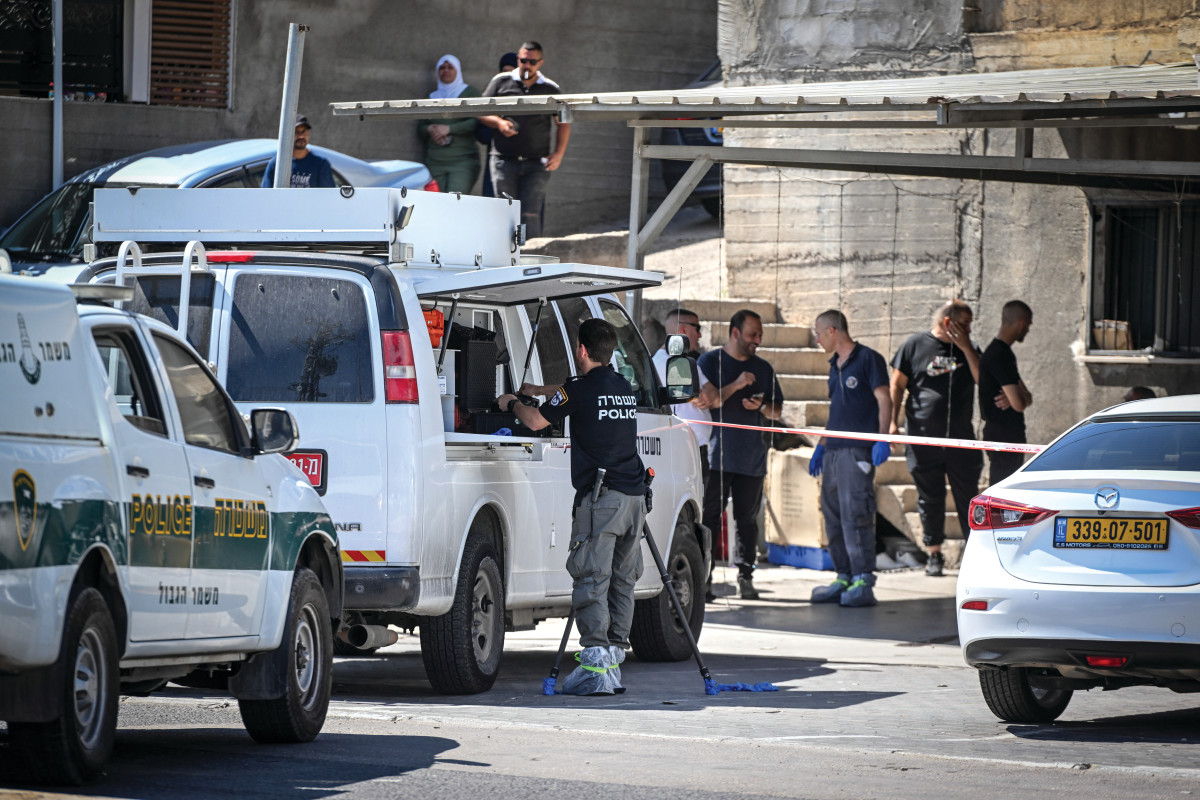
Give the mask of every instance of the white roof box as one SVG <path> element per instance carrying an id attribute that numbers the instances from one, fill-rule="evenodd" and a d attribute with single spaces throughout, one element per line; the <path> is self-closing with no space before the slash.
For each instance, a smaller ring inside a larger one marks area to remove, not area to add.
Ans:
<path id="1" fill-rule="evenodd" d="M 323 246 L 331 250 L 360 248 L 389 253 L 392 260 L 417 265 L 476 267 L 507 267 L 520 263 L 520 249 L 515 239 L 520 219 L 520 203 L 500 199 L 389 188 L 343 189 L 172 189 L 131 187 L 119 189 L 100 189 L 95 192 L 94 242 L 184 243 L 197 239 L 209 247 L 219 244 L 271 247 Z"/>

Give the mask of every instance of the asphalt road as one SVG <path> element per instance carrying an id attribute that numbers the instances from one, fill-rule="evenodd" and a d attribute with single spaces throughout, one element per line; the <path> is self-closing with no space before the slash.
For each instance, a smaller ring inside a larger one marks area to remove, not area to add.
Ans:
<path id="1" fill-rule="evenodd" d="M 72 796 L 147 798 L 277 797 L 282 798 L 508 798 L 547 797 L 714 798 L 760 796 L 851 798 L 1021 797 L 1160 798 L 1200 794 L 1200 698 L 1147 688 L 1077 694 L 1059 723 L 1015 726 L 995 720 L 981 699 L 974 671 L 963 665 L 954 642 L 952 579 L 927 579 L 912 572 L 881 575 L 879 607 L 855 610 L 810 606 L 802 599 L 823 575 L 785 569 L 762 572 L 763 601 L 727 600 L 710 608 L 701 644 L 718 681 L 774 682 L 780 692 L 706 694 L 694 664 L 625 664 L 626 695 L 609 698 L 545 697 L 540 691 L 562 628 L 553 620 L 533 632 L 510 635 L 502 678 L 486 695 L 450 698 L 434 694 L 425 681 L 415 637 L 407 637 L 378 657 L 337 660 L 334 700 L 325 729 L 313 744 L 294 746 L 257 746 L 242 730 L 236 704 L 227 698 L 175 687 L 147 699 L 123 699 L 116 751 L 104 779 Z M 32 796 L 1 791 L 0 797 Z"/>

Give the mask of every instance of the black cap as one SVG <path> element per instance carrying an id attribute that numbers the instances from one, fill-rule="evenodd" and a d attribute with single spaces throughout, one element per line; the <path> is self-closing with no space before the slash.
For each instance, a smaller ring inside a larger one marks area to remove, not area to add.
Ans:
<path id="1" fill-rule="evenodd" d="M 295 126 L 298 127 L 302 125 L 311 130 L 313 126 L 310 124 L 306 115 L 298 114 L 296 117 Z"/>
<path id="2" fill-rule="evenodd" d="M 515 52 L 508 52 L 501 56 L 499 63 L 499 71 L 505 71 L 506 67 L 510 69 L 518 67 L 518 54 Z"/>

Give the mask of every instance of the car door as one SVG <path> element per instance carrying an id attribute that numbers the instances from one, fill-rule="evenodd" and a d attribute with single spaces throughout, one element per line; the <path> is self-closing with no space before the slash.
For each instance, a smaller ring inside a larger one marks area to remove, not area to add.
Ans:
<path id="1" fill-rule="evenodd" d="M 647 520 L 662 553 L 666 554 L 675 521 L 673 517 L 680 498 L 678 477 L 693 474 L 695 441 L 685 424 L 672 430 L 670 409 L 658 403 L 658 382 L 651 356 L 637 329 L 622 306 L 611 299 L 601 298 L 597 301 L 603 317 L 616 329 L 617 343 L 613 356 L 613 368 L 629 381 L 637 400 L 638 439 L 637 450 L 645 466 L 654 470 L 656 479 L 652 487 L 656 501 Z M 655 584 L 659 577 L 648 569 L 638 584 L 643 588 Z"/>
<path id="2" fill-rule="evenodd" d="M 258 635 L 263 615 L 270 554 L 272 492 L 254 458 L 240 455 L 248 443 L 248 433 L 232 402 L 200 360 L 179 343 L 157 332 L 153 337 L 175 401 L 193 492 L 193 533 L 191 608 L 186 634 L 189 639 Z"/>
<path id="3" fill-rule="evenodd" d="M 92 338 L 113 398 L 111 427 L 125 498 L 128 538 L 128 560 L 124 584 L 128 588 L 129 636 L 132 641 L 184 639 L 189 609 L 193 506 L 191 476 L 177 429 L 168 411 L 169 404 L 156 377 L 155 359 L 149 358 L 133 325 L 106 325 L 92 329 Z"/>
<path id="4" fill-rule="evenodd" d="M 571 593 L 572 581 L 566 570 L 572 520 L 572 502 L 569 427 L 569 419 L 564 421 L 563 426 L 540 444 L 543 450 L 540 468 L 531 472 L 531 478 L 539 482 L 534 491 L 547 501 L 541 504 L 541 515 L 547 522 L 542 543 L 542 565 L 547 596 L 565 596 Z M 562 385 L 574 374 L 573 350 L 567 330 L 573 330 L 577 333 L 579 325 L 592 315 L 583 299 L 573 298 L 550 303 L 543 309 L 541 318 L 538 322 L 535 342 L 541 385 Z M 537 318 L 537 303 L 524 307 L 531 323 Z"/>

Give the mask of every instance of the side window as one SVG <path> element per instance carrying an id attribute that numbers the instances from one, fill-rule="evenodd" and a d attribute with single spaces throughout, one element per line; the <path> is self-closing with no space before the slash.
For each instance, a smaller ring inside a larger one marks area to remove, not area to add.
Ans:
<path id="1" fill-rule="evenodd" d="M 638 331 L 621 306 L 611 301 L 601 300 L 600 305 L 605 319 L 615 328 L 617 336 L 617 346 L 613 357 L 615 370 L 629 381 L 638 399 L 638 406 L 644 408 L 657 408 L 655 372 L 650 355 Z"/>
<path id="2" fill-rule="evenodd" d="M 119 409 L 127 422 L 144 431 L 165 437 L 167 430 L 163 406 L 146 360 L 131 331 L 124 329 L 97 329 L 92 335 L 109 383 L 113 390 Z"/>
<path id="3" fill-rule="evenodd" d="M 371 402 L 374 398 L 374 369 L 371 352 L 370 322 L 364 293 L 358 284 L 343 279 L 293 275 L 271 275 L 244 273 L 239 276 L 234 287 L 226 386 L 236 401 L 348 403 Z"/>
<path id="4" fill-rule="evenodd" d="M 238 434 L 242 423 L 226 396 L 204 367 L 186 350 L 174 341 L 155 334 L 155 340 L 164 363 L 180 415 L 185 441 L 189 444 L 236 454 L 240 452 L 241 439 Z"/>
<path id="5" fill-rule="evenodd" d="M 571 375 L 571 352 L 567 347 L 562 328 L 553 303 L 548 303 L 542 310 L 535 341 L 537 356 L 541 366 L 544 385 L 563 385 Z M 532 303 L 524 306 L 531 327 L 538 315 L 538 304 Z"/>
<path id="6" fill-rule="evenodd" d="M 584 298 L 569 298 L 556 300 L 562 323 L 565 329 L 569 360 L 577 345 L 579 329 L 583 322 L 593 316 Z"/>
<path id="7" fill-rule="evenodd" d="M 173 328 L 178 326 L 181 287 L 179 276 L 138 276 L 134 286 L 134 298 L 126 306 L 127 310 L 148 316 L 164 323 Z M 198 273 L 191 276 L 187 330 L 187 341 L 203 358 L 207 360 L 211 333 L 212 310 L 215 282 L 214 275 Z"/>

